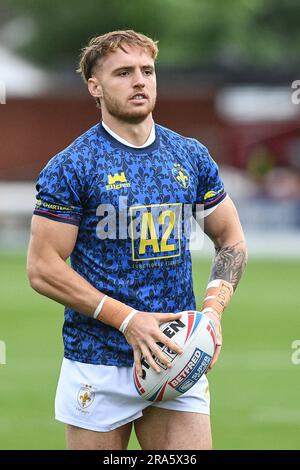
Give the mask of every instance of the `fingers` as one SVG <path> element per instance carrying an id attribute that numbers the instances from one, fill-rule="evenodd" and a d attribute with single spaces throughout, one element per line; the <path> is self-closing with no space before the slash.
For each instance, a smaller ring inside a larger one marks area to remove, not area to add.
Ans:
<path id="1" fill-rule="evenodd" d="M 152 368 L 156 371 L 154 372 L 160 373 L 161 371 L 160 367 L 159 367 L 155 361 L 151 352 L 147 346 L 146 345 L 142 345 L 141 347 L 141 351 L 143 356 L 145 360 L 150 366 Z"/>
<path id="2" fill-rule="evenodd" d="M 177 320 L 181 318 L 182 314 L 180 313 L 175 314 L 171 313 L 166 313 L 162 314 L 155 314 L 155 318 L 157 319 L 159 324 L 160 324 L 174 320 Z"/>
<path id="3" fill-rule="evenodd" d="M 132 321 L 131 328 L 128 327 L 125 333 L 125 336 L 129 344 L 131 344 L 133 348 L 135 366 L 138 376 L 142 377 L 142 364 L 141 355 L 153 370 L 160 374 L 162 368 L 156 363 L 159 362 L 167 367 L 173 367 L 169 357 L 163 353 L 162 349 L 164 346 L 171 351 L 177 354 L 183 354 L 183 349 L 179 346 L 160 330 L 159 325 L 166 322 L 180 319 L 182 315 L 181 313 L 175 314 L 163 314 L 159 313 L 150 315 L 146 313 L 143 319 L 144 332 L 141 336 L 141 329 L 138 323 L 139 319 L 137 315 Z M 145 332 L 146 318 L 150 323 L 151 328 L 148 327 Z M 154 318 L 157 322 L 152 322 Z"/>
<path id="4" fill-rule="evenodd" d="M 217 342 L 214 354 L 210 365 L 206 373 L 207 373 L 213 368 L 219 357 L 221 351 L 222 345 L 222 330 L 219 315 L 213 312 L 207 312 L 206 314 L 210 319 L 213 323 L 216 334 L 216 342 Z"/>
<path id="5" fill-rule="evenodd" d="M 182 347 L 181 347 L 169 338 L 162 332 L 159 332 L 161 333 L 157 335 L 157 338 L 158 342 L 163 344 L 164 345 L 170 350 L 178 354 L 182 354 L 183 352 L 183 351 Z"/>
<path id="6" fill-rule="evenodd" d="M 158 361 L 164 365 L 168 368 L 172 367 L 172 364 L 169 358 L 163 353 L 161 349 L 157 344 L 153 342 L 152 344 L 141 344 L 138 349 L 134 350 L 134 358 L 138 375 L 142 377 L 142 368 L 141 355 L 143 358 L 155 372 L 160 373 L 162 368 L 157 363 Z"/>
<path id="7" fill-rule="evenodd" d="M 182 354 L 184 350 L 173 341 L 169 338 L 160 330 L 160 332 L 157 336 L 157 340 L 167 346 L 167 348 L 174 352 L 178 354 Z M 169 313 L 171 314 L 156 314 L 155 317 L 158 321 L 159 325 L 170 321 L 175 321 L 180 319 L 182 315 L 181 313 L 176 313 L 178 314 Z"/>
<path id="8" fill-rule="evenodd" d="M 148 341 L 150 342 L 141 344 L 133 349 L 134 355 L 134 360 L 138 376 L 142 377 L 142 357 L 149 365 L 152 368 L 158 373 L 162 372 L 161 371 L 161 367 L 157 364 L 158 360 L 162 364 L 168 368 L 173 367 L 169 357 L 164 354 L 161 349 L 156 343 Z M 177 349 L 180 354 L 184 351 L 180 347 L 168 339 L 165 341 L 164 338 L 160 342 L 164 341 L 169 344 L 168 349 L 172 350 Z M 162 335 L 163 337 L 166 335 Z"/>
<path id="9" fill-rule="evenodd" d="M 135 348 L 133 348 L 134 360 L 135 365 L 137 374 L 140 377 L 142 377 L 142 373 L 141 358 L 141 353 L 139 349 Z"/>
<path id="10" fill-rule="evenodd" d="M 172 364 L 170 360 L 162 351 L 159 346 L 154 343 L 151 347 L 151 349 L 153 353 L 159 361 L 161 363 L 167 367 L 169 368 L 172 367 Z"/>
<path id="11" fill-rule="evenodd" d="M 147 345 L 141 345 L 139 349 L 134 349 L 134 360 L 136 368 L 137 373 L 140 378 L 143 374 L 142 369 L 142 364 L 141 360 L 143 356 L 143 358 L 155 372 L 159 374 L 161 371 L 161 369 L 157 363 L 157 359 L 169 368 L 171 365 L 170 361 L 167 358 L 161 351 L 159 347 L 152 347 L 152 352 Z"/>
<path id="12" fill-rule="evenodd" d="M 208 368 L 206 373 L 207 373 L 213 368 L 219 357 L 221 350 L 222 346 L 221 344 L 217 344 L 215 350 L 214 355 L 212 359 L 211 363 Z"/>

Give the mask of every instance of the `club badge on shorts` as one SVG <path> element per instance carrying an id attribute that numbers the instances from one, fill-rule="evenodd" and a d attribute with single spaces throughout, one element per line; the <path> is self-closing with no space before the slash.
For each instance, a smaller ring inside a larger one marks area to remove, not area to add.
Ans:
<path id="1" fill-rule="evenodd" d="M 77 396 L 77 401 L 81 409 L 85 410 L 86 408 L 90 407 L 93 402 L 95 397 L 95 393 L 93 390 L 94 387 L 90 385 L 84 384 L 80 389 Z"/>

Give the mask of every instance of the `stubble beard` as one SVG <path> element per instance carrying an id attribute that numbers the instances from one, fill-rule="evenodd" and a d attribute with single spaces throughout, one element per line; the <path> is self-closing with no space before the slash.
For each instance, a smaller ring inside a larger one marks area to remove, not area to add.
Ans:
<path id="1" fill-rule="evenodd" d="M 119 100 L 103 90 L 103 99 L 107 112 L 119 120 L 127 123 L 138 124 L 142 122 L 151 114 L 154 109 L 156 101 L 156 97 L 148 102 L 148 106 L 146 108 L 142 109 L 137 108 L 130 111 L 125 109 L 125 106 L 122 105 Z"/>

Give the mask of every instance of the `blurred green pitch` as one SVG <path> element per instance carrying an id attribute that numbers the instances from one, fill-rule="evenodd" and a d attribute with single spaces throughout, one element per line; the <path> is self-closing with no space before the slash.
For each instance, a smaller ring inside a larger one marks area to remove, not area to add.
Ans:
<path id="1" fill-rule="evenodd" d="M 223 320 L 224 347 L 217 366 L 209 375 L 212 404 L 212 423 L 215 449 L 300 449 L 300 410 L 299 405 L 300 365 L 293 365 L 291 359 L 293 351 L 290 344 L 296 339 L 300 339 L 299 320 L 299 308 L 297 304 L 300 276 L 300 262 L 250 261 L 245 276 Z M 5 341 L 7 349 L 7 364 L 0 367 L 0 449 L 65 449 L 64 426 L 53 419 L 53 403 L 62 354 L 61 330 L 63 317 L 63 307 L 35 293 L 29 288 L 25 272 L 25 257 L 2 255 L 0 259 L 1 310 L 0 329 L 0 340 Z M 197 297 L 200 302 L 209 272 L 209 263 L 196 261 L 193 268 Z M 133 435 L 130 444 L 131 450 L 139 448 Z"/>

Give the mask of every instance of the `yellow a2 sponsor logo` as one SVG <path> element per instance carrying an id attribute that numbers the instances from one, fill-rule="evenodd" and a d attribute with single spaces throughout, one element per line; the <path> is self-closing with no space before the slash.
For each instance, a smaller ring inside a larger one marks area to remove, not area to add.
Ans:
<path id="1" fill-rule="evenodd" d="M 141 206 L 136 206 L 130 207 L 131 230 L 132 246 L 132 257 L 134 261 L 154 260 L 155 259 L 179 257 L 181 253 L 181 225 L 182 203 L 175 203 L 173 204 L 157 204 Z"/>
<path id="2" fill-rule="evenodd" d="M 175 213 L 170 210 L 165 210 L 160 213 L 158 220 L 159 224 L 163 226 L 167 218 L 170 218 L 166 228 L 161 240 L 161 244 L 159 245 L 158 237 L 156 231 L 152 213 L 148 212 L 143 213 L 142 217 L 141 228 L 141 238 L 140 243 L 139 254 L 145 254 L 147 246 L 151 246 L 154 253 L 176 251 L 176 244 L 174 243 L 168 244 L 169 237 L 174 228 L 175 224 Z M 148 233 L 149 232 L 150 236 L 148 239 Z"/>

